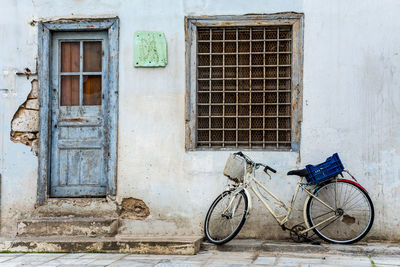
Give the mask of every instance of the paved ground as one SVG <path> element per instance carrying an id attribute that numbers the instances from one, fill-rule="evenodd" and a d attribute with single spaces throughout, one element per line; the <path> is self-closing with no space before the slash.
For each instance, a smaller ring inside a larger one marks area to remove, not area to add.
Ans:
<path id="1" fill-rule="evenodd" d="M 386 267 L 400 266 L 400 243 L 380 243 L 362 242 L 352 245 L 337 245 L 324 243 L 318 246 L 311 245 L 307 243 L 297 243 L 281 241 L 269 241 L 245 239 L 236 239 L 223 246 L 216 246 L 206 242 L 202 243 L 200 252 L 196 255 L 146 255 L 134 254 L 90 253 L 0 253 L 0 267 L 5 266 L 135 266 L 155 266 L 159 267 L 170 266 L 237 266 L 270 266 L 301 267 L 338 267 L 342 266 L 357 267 L 379 266 Z"/>
<path id="2" fill-rule="evenodd" d="M 316 253 L 314 254 L 284 253 L 252 251 L 246 252 L 239 252 L 210 250 L 200 252 L 196 255 L 190 256 L 168 255 L 153 255 L 119 254 L 81 253 L 72 254 L 52 253 L 0 253 L 0 266 L 161 266 L 267 266 L 325 267 L 348 266 L 354 267 L 377 266 L 400 266 L 400 255 L 381 255 L 369 257 L 365 255 L 337 255 Z"/>

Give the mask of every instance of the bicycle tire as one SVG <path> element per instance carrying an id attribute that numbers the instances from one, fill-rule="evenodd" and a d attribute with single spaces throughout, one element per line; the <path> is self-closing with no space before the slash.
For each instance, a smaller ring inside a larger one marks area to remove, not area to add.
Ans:
<path id="1" fill-rule="evenodd" d="M 225 191 L 216 198 L 210 207 L 207 213 L 205 220 L 204 227 L 204 231 L 205 235 L 209 242 L 220 245 L 228 242 L 231 240 L 239 233 L 245 222 L 248 211 L 248 199 L 243 189 L 235 196 L 239 196 L 237 209 L 240 213 L 235 215 L 234 218 L 229 218 L 229 216 L 221 213 L 223 211 L 218 209 L 220 205 L 222 209 L 226 209 L 226 206 L 230 204 L 231 195 L 234 191 Z M 229 229 L 226 224 L 231 220 L 233 220 L 229 223 L 233 223 Z M 232 222 L 235 218 L 240 219 L 240 221 Z M 214 217 L 218 220 L 214 223 Z"/>
<path id="2" fill-rule="evenodd" d="M 338 202 L 335 213 L 338 217 L 314 228 L 313 231 L 322 239 L 328 242 L 342 244 L 349 244 L 357 242 L 367 235 L 371 228 L 374 220 L 374 209 L 373 204 L 367 192 L 359 185 L 350 181 L 341 180 L 337 182 L 337 189 L 336 202 L 334 196 L 336 181 L 331 181 L 322 185 L 317 187 L 314 194 L 323 201 L 332 207 Z M 307 203 L 307 219 L 311 227 L 316 225 L 326 219 L 332 216 L 332 212 L 312 196 Z M 354 208 L 361 200 L 360 208 Z M 332 196 L 334 204 L 332 206 Z M 319 208 L 321 211 L 317 212 Z M 326 217 L 319 218 L 326 215 Z"/>

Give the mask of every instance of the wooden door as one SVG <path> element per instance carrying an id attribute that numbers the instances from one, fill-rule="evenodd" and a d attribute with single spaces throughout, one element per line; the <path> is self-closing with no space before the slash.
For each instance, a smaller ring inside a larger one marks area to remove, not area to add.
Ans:
<path id="1" fill-rule="evenodd" d="M 51 157 L 50 197 L 100 197 L 106 195 L 108 180 L 106 175 L 108 146 L 105 141 L 106 127 L 104 116 L 107 112 L 107 99 L 108 95 L 107 76 L 107 60 L 108 53 L 107 32 L 57 32 L 52 35 L 51 80 Z"/>

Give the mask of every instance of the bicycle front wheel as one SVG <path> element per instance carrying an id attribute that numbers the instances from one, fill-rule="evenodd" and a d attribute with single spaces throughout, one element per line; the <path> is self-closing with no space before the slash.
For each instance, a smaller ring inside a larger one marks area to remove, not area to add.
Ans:
<path id="1" fill-rule="evenodd" d="M 333 181 L 319 187 L 315 192 L 315 196 L 321 200 L 322 202 L 312 196 L 307 205 L 307 218 L 311 227 L 315 226 L 314 231 L 321 238 L 326 241 L 334 243 L 347 244 L 353 243 L 359 241 L 368 233 L 372 226 L 374 218 L 374 210 L 372 202 L 367 193 L 358 185 L 348 181 Z M 333 209 L 328 208 L 327 205 Z"/>
<path id="2" fill-rule="evenodd" d="M 245 222 L 248 209 L 248 200 L 246 194 L 242 191 L 236 194 L 231 191 L 226 191 L 219 195 L 211 206 L 206 216 L 204 227 L 204 232 L 206 237 L 211 243 L 218 244 L 223 244 L 228 242 L 234 238 L 238 234 Z"/>

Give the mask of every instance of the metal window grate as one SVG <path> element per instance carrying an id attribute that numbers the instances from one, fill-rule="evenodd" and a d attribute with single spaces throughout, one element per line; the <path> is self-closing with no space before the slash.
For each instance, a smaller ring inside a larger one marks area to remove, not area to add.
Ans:
<path id="1" fill-rule="evenodd" d="M 292 60 L 292 31 L 290 26 L 275 26 L 271 27 L 199 27 L 197 31 L 197 147 L 266 148 L 287 149 L 291 147 L 291 82 Z"/>

